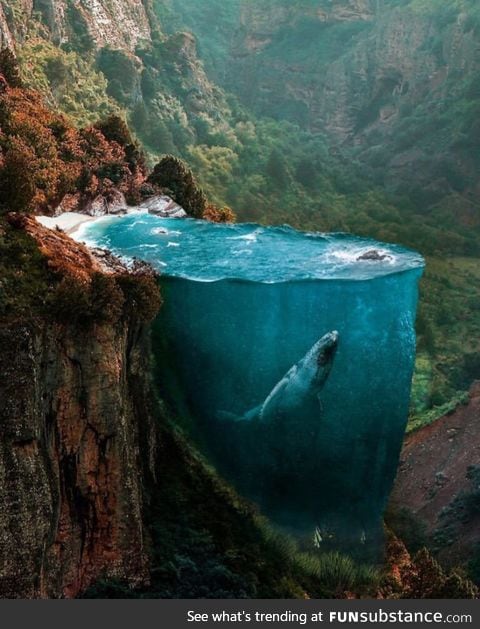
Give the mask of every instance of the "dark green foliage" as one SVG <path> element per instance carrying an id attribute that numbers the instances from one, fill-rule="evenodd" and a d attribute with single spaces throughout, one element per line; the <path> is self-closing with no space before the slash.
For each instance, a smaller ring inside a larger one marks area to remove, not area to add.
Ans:
<path id="1" fill-rule="evenodd" d="M 156 95 L 157 89 L 157 84 L 152 70 L 148 67 L 143 70 L 141 77 L 141 88 L 143 97 L 148 100 L 152 98 Z"/>
<path id="2" fill-rule="evenodd" d="M 97 64 L 100 71 L 105 75 L 108 80 L 108 93 L 120 103 L 126 105 L 132 103 L 133 92 L 138 81 L 137 70 L 135 63 L 131 56 L 120 50 L 104 48 L 99 53 Z"/>
<path id="3" fill-rule="evenodd" d="M 64 48 L 67 50 L 73 49 L 83 53 L 90 52 L 94 47 L 94 41 L 90 34 L 88 26 L 83 13 L 77 5 L 73 2 L 66 2 L 66 14 L 70 25 L 72 29 L 71 37 L 68 43 L 64 44 Z M 47 4 L 52 5 L 49 1 Z"/>
<path id="4" fill-rule="evenodd" d="M 22 81 L 20 75 L 18 64 L 14 55 L 10 48 L 5 48 L 0 51 L 0 74 L 3 74 L 10 87 L 22 87 Z"/>
<path id="5" fill-rule="evenodd" d="M 125 299 L 124 306 L 125 317 L 145 323 L 150 322 L 156 315 L 161 305 L 161 300 L 160 291 L 155 274 L 149 271 L 148 267 L 142 265 L 138 269 L 133 268 L 132 273 L 120 275 L 117 279 L 118 284 L 122 291 Z"/>
<path id="6" fill-rule="evenodd" d="M 182 206 L 188 214 L 197 218 L 201 218 L 205 209 L 207 201 L 204 193 L 194 178 L 192 172 L 183 161 L 171 155 L 167 155 L 157 164 L 148 179 L 149 182 L 171 193 L 174 200 Z"/>
<path id="7" fill-rule="evenodd" d="M 113 114 L 96 123 L 95 127 L 100 130 L 106 139 L 117 142 L 118 144 L 124 148 L 134 143 L 131 133 L 125 121 L 118 115 Z"/>
<path id="8" fill-rule="evenodd" d="M 12 138 L 9 148 L 4 157 L 2 167 L 0 170 L 0 203 L 9 210 L 14 211 L 21 211 L 28 207 L 35 195 L 36 189 L 35 181 L 29 174 L 33 163 L 35 159 L 35 154 L 31 148 L 19 138 Z"/>
<path id="9" fill-rule="evenodd" d="M 19 229 L 12 228 L 5 220 L 0 217 L 0 315 L 4 320 L 15 319 L 24 316 L 34 317 L 43 311 L 51 277 L 46 261 L 40 253 L 36 244 L 32 238 Z"/>
<path id="10" fill-rule="evenodd" d="M 401 539 L 411 553 L 416 553 L 427 545 L 428 537 L 426 524 L 419 518 L 406 508 L 394 509 L 390 506 L 385 515 L 385 521 L 389 528 L 394 531 L 395 535 Z"/>
<path id="11" fill-rule="evenodd" d="M 296 179 L 304 186 L 311 189 L 315 186 L 318 175 L 319 175 L 317 167 L 312 158 L 305 157 L 299 161 L 296 167 Z"/>
<path id="12" fill-rule="evenodd" d="M 160 119 L 154 119 L 153 120 L 149 119 L 143 134 L 145 139 L 153 149 L 163 154 L 175 151 L 175 147 L 172 134 L 165 123 Z"/>
<path id="13" fill-rule="evenodd" d="M 287 183 L 288 173 L 285 159 L 278 149 L 274 149 L 270 155 L 265 168 L 265 171 L 268 177 L 277 185 L 282 188 L 286 187 Z"/>
<path id="14" fill-rule="evenodd" d="M 112 141 L 117 143 L 124 149 L 126 160 L 132 172 L 138 171 L 142 172 L 146 171 L 146 162 L 144 154 L 135 141 L 125 120 L 118 115 L 112 114 L 110 116 L 96 123 L 96 127 L 108 141 Z"/>
<path id="15" fill-rule="evenodd" d="M 64 323 L 70 323 L 75 326 L 88 326 L 91 322 L 91 295 L 89 286 L 69 278 L 63 278 L 55 288 L 49 300 L 48 308 L 55 318 Z"/>
<path id="16" fill-rule="evenodd" d="M 92 275 L 90 283 L 84 283 L 68 277 L 63 278 L 55 287 L 51 293 L 48 305 L 48 310 L 58 321 L 81 327 L 87 327 L 99 323 L 116 323 L 122 315 L 125 298 L 114 277 L 109 276 L 99 273 Z"/>

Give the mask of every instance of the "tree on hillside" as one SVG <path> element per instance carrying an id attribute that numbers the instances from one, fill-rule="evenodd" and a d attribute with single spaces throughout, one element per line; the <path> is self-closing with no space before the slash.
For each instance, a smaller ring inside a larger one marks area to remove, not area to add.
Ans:
<path id="1" fill-rule="evenodd" d="M 171 155 L 167 155 L 158 162 L 148 179 L 149 182 L 161 188 L 170 193 L 175 201 L 183 207 L 188 214 L 201 219 L 207 204 L 207 199 L 202 189 L 196 181 L 191 171 L 183 161 Z"/>
<path id="2" fill-rule="evenodd" d="M 114 141 L 124 148 L 128 145 L 134 143 L 131 133 L 125 121 L 120 116 L 113 114 L 101 120 L 95 124 L 96 128 L 101 131 L 105 138 L 110 141 Z"/>
<path id="3" fill-rule="evenodd" d="M 288 177 L 288 171 L 286 162 L 281 152 L 277 149 L 273 149 L 267 162 L 266 167 L 266 173 L 269 179 L 273 180 L 274 183 L 280 187 L 284 187 L 286 185 Z"/>
<path id="4" fill-rule="evenodd" d="M 22 81 L 20 75 L 18 63 L 12 51 L 8 48 L 5 48 L 0 51 L 0 73 L 4 76 L 10 87 L 22 87 Z"/>
<path id="5" fill-rule="evenodd" d="M 109 142 L 116 142 L 124 149 L 127 162 L 133 172 L 138 171 L 145 174 L 146 169 L 146 163 L 144 154 L 139 148 L 133 137 L 127 124 L 124 119 L 117 115 L 113 114 L 95 124 L 95 128 L 98 129 Z"/>

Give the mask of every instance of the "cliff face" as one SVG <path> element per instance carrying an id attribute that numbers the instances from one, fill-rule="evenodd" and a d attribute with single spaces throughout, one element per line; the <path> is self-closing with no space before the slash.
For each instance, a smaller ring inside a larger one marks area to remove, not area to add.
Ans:
<path id="1" fill-rule="evenodd" d="M 133 50 L 138 43 L 151 38 L 151 27 L 145 3 L 140 0 L 72 0 L 17 0 L 13 2 L 2 2 L 0 9 L 0 38 L 4 43 L 11 44 L 15 36 L 21 38 L 22 28 L 35 12 L 39 13 L 44 24 L 48 27 L 54 41 L 59 44 L 69 41 L 75 29 L 84 29 L 98 47 L 109 45 L 113 47 Z"/>
<path id="2" fill-rule="evenodd" d="M 142 489 L 149 462 L 149 450 L 156 448 L 153 423 L 148 411 L 148 339 L 142 327 L 131 319 L 115 325 L 98 324 L 89 329 L 73 324 L 52 323 L 38 318 L 23 323 L 2 321 L 0 328 L 0 488 L 2 507 L 0 513 L 0 597 L 74 597 L 99 578 L 117 578 L 133 585 L 144 584 L 148 577 L 145 535 L 142 520 L 143 500 Z M 65 247 L 66 238 L 52 233 L 49 250 L 69 257 L 69 262 L 85 269 L 85 250 L 72 243 Z M 33 227 L 36 237 L 42 239 L 49 230 Z M 140 455 L 141 444 L 149 444 Z M 93 261 L 93 269 L 101 268 Z"/>
<path id="3" fill-rule="evenodd" d="M 260 110 L 266 110 L 269 102 L 284 103 L 285 115 L 315 130 L 327 130 L 339 143 L 357 136 L 372 124 L 391 125 L 399 113 L 400 106 L 405 103 L 418 103 L 430 92 L 444 93 L 446 76 L 458 70 L 470 72 L 477 59 L 475 44 L 476 32 L 467 23 L 467 13 L 453 13 L 443 20 L 437 19 L 435 13 L 409 7 L 409 2 L 390 3 L 370 0 L 336 0 L 329 2 L 285 3 L 281 2 L 242 3 L 239 28 L 232 53 L 233 65 L 240 74 L 235 74 L 236 91 L 247 98 Z M 252 78 L 257 82 L 259 89 L 251 93 Z M 441 36 L 443 41 L 432 47 L 432 40 Z"/>
<path id="4" fill-rule="evenodd" d="M 360 163 L 369 179 L 386 190 L 391 200 L 406 199 L 416 210 L 437 209 L 461 225 L 479 225 L 475 207 L 480 197 L 477 178 L 478 160 L 473 146 L 477 136 L 477 89 L 480 64 L 478 49 L 480 14 L 474 2 L 421 3 L 411 0 L 327 0 L 290 2 L 265 0 L 255 3 L 240 0 L 233 3 L 236 9 L 224 23 L 230 34 L 218 44 L 224 46 L 224 55 L 211 49 L 206 56 L 222 86 L 235 94 L 257 115 L 292 121 L 314 134 L 325 134 L 335 154 L 343 153 L 346 159 Z M 197 16 L 198 27 L 191 18 L 188 25 L 208 44 L 212 36 L 207 25 Z M 171 0 L 185 15 L 193 0 Z M 207 46 L 200 38 L 200 51 Z"/>

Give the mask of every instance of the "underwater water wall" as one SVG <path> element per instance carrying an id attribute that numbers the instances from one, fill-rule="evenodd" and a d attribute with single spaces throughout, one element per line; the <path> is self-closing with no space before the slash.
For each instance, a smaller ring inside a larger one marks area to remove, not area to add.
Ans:
<path id="1" fill-rule="evenodd" d="M 415 352 L 415 318 L 419 281 L 424 261 L 415 252 L 345 235 L 302 234 L 289 228 L 265 228 L 252 225 L 219 226 L 192 220 L 161 219 L 147 215 L 102 221 L 86 228 L 83 235 L 89 241 L 124 255 L 144 258 L 163 272 L 161 283 L 165 302 L 156 324 L 165 343 L 159 356 L 160 368 L 168 382 L 174 382 L 195 422 L 194 433 L 219 470 L 277 523 L 310 536 L 316 529 L 318 542 L 336 546 L 368 545 L 380 536 L 382 516 L 396 472 L 407 417 Z"/>

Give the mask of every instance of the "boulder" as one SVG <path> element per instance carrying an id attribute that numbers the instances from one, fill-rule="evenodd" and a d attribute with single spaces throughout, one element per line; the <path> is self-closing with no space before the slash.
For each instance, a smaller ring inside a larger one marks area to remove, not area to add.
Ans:
<path id="1" fill-rule="evenodd" d="M 146 210 L 150 213 L 165 218 L 184 218 L 188 215 L 183 208 L 167 195 L 159 195 L 146 200 L 140 204 L 139 209 Z"/>
<path id="2" fill-rule="evenodd" d="M 86 201 L 79 193 L 65 195 L 61 202 L 54 212 L 54 216 L 58 216 L 66 212 L 76 212 L 96 217 L 108 214 L 119 214 L 126 213 L 128 206 L 124 194 L 114 187 L 108 191 L 108 195 L 99 195 L 92 199 Z"/>
<path id="3" fill-rule="evenodd" d="M 357 257 L 357 261 L 377 261 L 390 260 L 392 259 L 390 255 L 382 253 L 374 249 L 368 251 Z"/>

